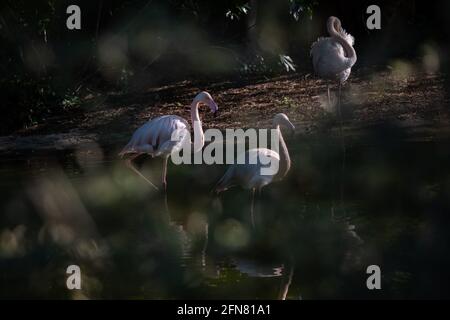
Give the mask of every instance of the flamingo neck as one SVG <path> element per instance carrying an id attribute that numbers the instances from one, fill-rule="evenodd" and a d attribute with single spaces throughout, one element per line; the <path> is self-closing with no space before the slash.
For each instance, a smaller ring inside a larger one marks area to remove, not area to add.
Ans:
<path id="1" fill-rule="evenodd" d="M 280 149 L 279 152 L 280 160 L 279 165 L 279 169 L 275 177 L 275 179 L 279 180 L 283 178 L 288 172 L 290 168 L 291 164 L 291 161 L 289 153 L 280 128 L 280 124 L 276 124 L 276 130 L 278 131 L 280 146 L 279 144 Z"/>
<path id="2" fill-rule="evenodd" d="M 343 68 L 346 69 L 350 68 L 355 64 L 357 59 L 356 52 L 353 47 L 342 34 L 335 29 L 335 23 L 337 19 L 337 18 L 333 17 L 328 20 L 327 27 L 329 33 L 331 37 L 335 39 L 337 42 L 341 44 L 344 49 L 344 50 L 346 57 L 344 57 L 344 64 Z"/>
<path id="3" fill-rule="evenodd" d="M 191 118 L 192 126 L 194 130 L 194 134 L 193 151 L 195 153 L 201 151 L 204 145 L 204 135 L 198 109 L 199 107 L 199 102 L 195 100 L 194 100 L 192 104 L 191 105 Z"/>

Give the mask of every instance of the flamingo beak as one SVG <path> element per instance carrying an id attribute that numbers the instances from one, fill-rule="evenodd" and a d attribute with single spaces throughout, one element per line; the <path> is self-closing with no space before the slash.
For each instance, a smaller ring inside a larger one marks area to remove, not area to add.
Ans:
<path id="1" fill-rule="evenodd" d="M 218 111 L 218 107 L 216 103 L 214 102 L 213 101 L 213 105 L 211 109 L 213 110 L 213 115 L 215 119 L 217 116 Z"/>
<path id="2" fill-rule="evenodd" d="M 290 135 L 293 136 L 295 135 L 295 127 L 291 122 L 289 127 L 290 131 Z"/>

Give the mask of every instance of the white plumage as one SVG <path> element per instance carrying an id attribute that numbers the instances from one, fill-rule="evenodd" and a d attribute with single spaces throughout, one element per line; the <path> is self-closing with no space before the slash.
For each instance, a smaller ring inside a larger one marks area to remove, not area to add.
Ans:
<path id="1" fill-rule="evenodd" d="M 341 82 L 342 83 L 347 80 L 351 72 L 351 67 L 345 69 L 347 57 L 343 47 L 335 38 L 329 37 L 321 37 L 312 45 L 310 53 L 312 57 L 314 70 L 318 76 L 322 78 Z M 340 33 L 345 40 L 352 46 L 354 45 L 354 37 L 346 32 L 342 29 Z"/>
<path id="2" fill-rule="evenodd" d="M 238 156 L 235 164 L 231 165 L 216 185 L 215 190 L 217 194 L 234 186 L 240 186 L 246 189 L 252 189 L 251 217 L 254 226 L 254 197 L 255 191 L 260 192 L 263 187 L 275 181 L 279 181 L 286 175 L 290 168 L 291 164 L 289 153 L 280 130 L 280 126 L 285 126 L 293 131 L 296 129 L 285 114 L 280 113 L 275 116 L 273 122 L 275 127 L 278 131 L 279 136 L 280 148 L 279 153 L 266 148 L 251 149 Z M 276 161 L 278 170 L 272 174 L 263 174 L 261 169 L 268 168 L 271 166 L 269 161 Z"/>
<path id="3" fill-rule="evenodd" d="M 272 150 L 264 148 L 258 148 L 256 149 L 251 149 L 242 154 L 237 157 L 236 162 L 241 164 L 237 164 L 230 166 L 223 177 L 221 178 L 216 187 L 216 192 L 222 192 L 234 186 L 238 185 L 246 189 L 254 189 L 259 190 L 263 187 L 271 183 L 274 179 L 275 175 L 261 175 L 261 169 L 265 167 L 268 168 L 269 161 L 280 161 L 280 157 L 278 153 Z"/>
<path id="4" fill-rule="evenodd" d="M 168 159 L 172 153 L 178 151 L 182 146 L 186 138 L 189 137 L 190 127 L 186 120 L 176 115 L 166 115 L 158 117 L 147 122 L 136 130 L 128 143 L 119 154 L 120 157 L 130 156 L 127 160 L 127 164 L 131 169 L 155 188 L 159 189 L 149 180 L 134 166 L 132 161 L 141 155 L 146 154 L 155 157 L 163 157 L 162 184 L 166 190 L 166 184 L 167 163 Z M 199 141 L 194 141 L 194 152 L 202 148 L 204 144 L 204 136 L 198 110 L 200 102 L 210 107 L 211 111 L 216 114 L 218 107 L 209 93 L 205 92 L 200 92 L 194 99 L 191 105 L 191 120 L 195 130 L 199 135 Z"/>
<path id="5" fill-rule="evenodd" d="M 177 130 L 188 132 L 190 129 L 188 122 L 184 119 L 175 115 L 164 115 L 151 120 L 144 124 L 134 132 L 129 142 L 120 153 L 121 156 L 128 154 L 147 154 L 153 157 L 160 156 L 166 156 L 170 155 L 173 149 L 181 144 L 182 138 L 176 141 L 171 141 L 172 133 Z"/>
<path id="6" fill-rule="evenodd" d="M 315 73 L 320 77 L 326 80 L 337 81 L 339 85 L 339 102 L 340 100 L 340 92 L 341 86 L 348 78 L 351 72 L 351 69 L 357 60 L 356 52 L 353 47 L 354 43 L 354 37 L 349 34 L 342 28 L 340 20 L 337 18 L 332 16 L 328 18 L 327 25 L 327 29 L 330 37 L 322 37 L 312 44 L 310 53 L 312 60 Z M 331 106 L 329 86 L 327 86 L 328 94 L 328 102 Z"/>

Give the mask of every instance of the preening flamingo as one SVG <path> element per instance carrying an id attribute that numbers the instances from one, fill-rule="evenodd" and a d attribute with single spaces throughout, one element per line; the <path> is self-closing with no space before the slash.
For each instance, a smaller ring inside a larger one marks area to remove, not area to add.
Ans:
<path id="1" fill-rule="evenodd" d="M 342 150 L 342 179 L 345 175 L 345 158 L 346 150 L 342 126 L 341 99 L 341 89 L 342 85 L 348 78 L 351 72 L 351 69 L 357 60 L 356 52 L 353 47 L 354 43 L 354 37 L 349 34 L 342 28 L 340 20 L 336 17 L 330 16 L 327 22 L 327 29 L 330 37 L 324 38 L 320 38 L 312 45 L 310 54 L 313 60 L 313 66 L 316 74 L 320 77 L 327 80 L 337 81 L 339 86 L 337 109 L 340 125 L 341 146 Z M 344 187 L 342 182 L 340 186 L 341 200 L 342 204 L 344 201 Z M 328 103 L 331 106 L 329 85 L 327 85 L 328 97 Z"/>
<path id="2" fill-rule="evenodd" d="M 280 149 L 280 154 L 274 151 L 266 148 L 261 148 L 251 149 L 245 152 L 245 164 L 235 164 L 231 165 L 223 176 L 218 182 L 215 187 L 215 192 L 219 193 L 232 187 L 238 185 L 244 188 L 252 190 L 251 215 L 252 226 L 255 226 L 254 215 L 254 204 L 255 190 L 259 194 L 264 186 L 276 181 L 283 179 L 290 169 L 291 163 L 289 153 L 281 132 L 280 126 L 284 126 L 294 132 L 295 128 L 286 115 L 282 113 L 275 115 L 273 120 L 273 124 L 279 135 Z M 268 167 L 269 160 L 278 162 L 278 172 L 272 175 L 263 175 L 260 170 L 264 167 Z M 263 163 L 260 159 L 264 159 Z"/>
<path id="3" fill-rule="evenodd" d="M 348 78 L 351 72 L 351 69 L 356 62 L 357 58 L 355 50 L 353 47 L 354 43 L 354 37 L 349 34 L 342 28 L 340 20 L 336 17 L 332 16 L 328 18 L 327 25 L 327 29 L 330 37 L 322 37 L 312 44 L 310 53 L 312 57 L 314 70 L 317 75 L 322 78 L 328 80 L 337 81 L 339 86 L 338 103 L 338 111 L 340 114 L 340 105 L 341 86 Z M 327 85 L 328 95 L 328 101 L 331 106 L 330 97 L 330 92 L 329 85 Z"/>
<path id="4" fill-rule="evenodd" d="M 163 157 L 162 180 L 162 184 L 165 191 L 167 187 L 166 177 L 168 160 L 173 150 L 182 146 L 184 136 L 175 141 L 171 140 L 172 135 L 175 131 L 180 130 L 180 132 L 189 132 L 189 123 L 184 119 L 175 115 L 166 115 L 155 118 L 149 121 L 136 130 L 128 143 L 118 155 L 122 157 L 129 155 L 130 157 L 126 160 L 129 167 L 152 186 L 156 189 L 159 189 L 134 166 L 133 161 L 141 155 L 146 154 L 152 157 Z M 196 95 L 190 107 L 192 125 L 195 133 L 193 147 L 193 153 L 200 151 L 204 145 L 204 136 L 201 121 L 199 115 L 199 108 L 200 104 L 207 105 L 215 115 L 218 110 L 218 106 L 208 92 L 203 91 Z"/>

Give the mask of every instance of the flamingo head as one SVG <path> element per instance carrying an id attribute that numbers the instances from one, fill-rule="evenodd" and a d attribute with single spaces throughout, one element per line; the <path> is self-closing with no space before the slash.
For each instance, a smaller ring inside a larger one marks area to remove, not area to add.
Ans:
<path id="1" fill-rule="evenodd" d="M 330 35 L 336 34 L 336 33 L 340 35 L 345 38 L 348 43 L 353 46 L 355 41 L 354 37 L 346 32 L 343 28 L 340 19 L 334 16 L 330 16 L 328 19 L 327 24 L 327 28 Z"/>
<path id="2" fill-rule="evenodd" d="M 330 16 L 328 19 L 327 24 L 328 30 L 331 35 L 331 31 L 333 30 L 339 33 L 342 31 L 342 28 L 340 19 L 334 16 Z"/>
<path id="3" fill-rule="evenodd" d="M 288 129 L 289 129 L 291 134 L 293 135 L 295 131 L 295 127 L 290 121 L 286 114 L 282 113 L 277 113 L 279 114 L 276 114 L 273 120 L 274 127 L 275 126 L 283 126 Z"/>
<path id="4" fill-rule="evenodd" d="M 213 114 L 216 116 L 218 111 L 218 106 L 212 97 L 208 92 L 204 91 L 202 91 L 195 97 L 194 101 L 198 102 L 196 103 L 201 103 L 208 106 Z"/>

